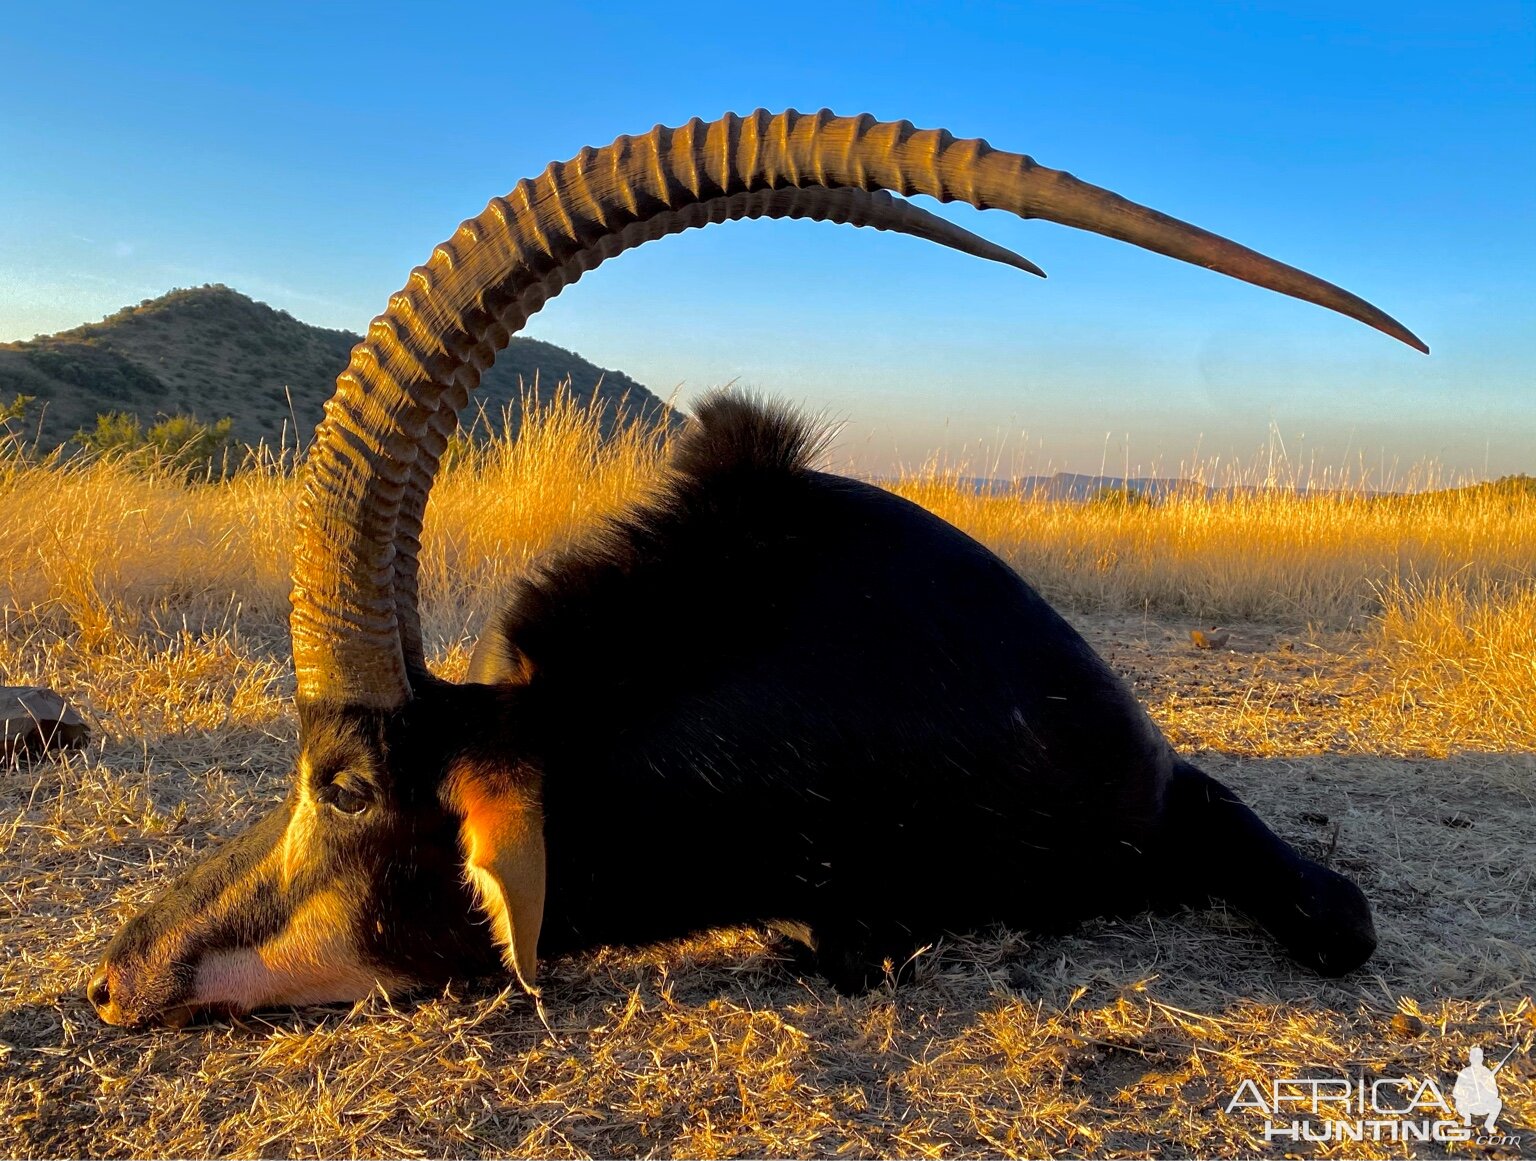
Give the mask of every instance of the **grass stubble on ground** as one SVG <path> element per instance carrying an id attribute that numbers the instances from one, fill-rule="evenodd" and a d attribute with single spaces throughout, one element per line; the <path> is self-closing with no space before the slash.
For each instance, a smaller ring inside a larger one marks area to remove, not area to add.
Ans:
<path id="1" fill-rule="evenodd" d="M 850 1000 L 794 974 L 773 942 L 754 930 L 729 930 L 635 951 L 614 949 L 544 965 L 547 1033 L 518 996 L 482 982 L 416 1000 L 377 996 L 354 1007 L 271 1014 L 173 1032 L 128 1033 L 100 1025 L 80 995 L 84 974 L 118 925 L 196 855 L 256 819 L 285 789 L 295 730 L 285 629 L 294 483 L 272 470 L 192 487 L 99 465 L 67 470 L 0 465 L 0 683 L 52 685 L 89 713 L 96 731 L 85 752 L 0 772 L 0 1154 L 93 1156 L 596 1155 L 1443 1155 L 1435 1143 L 1265 1144 L 1260 1112 L 1225 1108 L 1240 1084 L 1283 1076 L 1432 1077 L 1445 1091 L 1473 1045 L 1503 1056 L 1501 1131 L 1520 1143 L 1454 1152 L 1536 1155 L 1536 825 L 1536 500 L 1485 489 L 1414 498 L 1252 496 L 1216 501 L 1071 505 L 975 495 L 937 474 L 894 485 L 988 543 L 1054 600 L 1133 685 L 1179 749 L 1235 788 L 1287 839 L 1358 878 L 1376 907 L 1382 948 L 1361 973 L 1325 982 L 1292 965 L 1238 916 L 1219 909 L 1091 923 L 1066 938 L 989 932 L 926 952 L 915 984 Z M 656 443 L 638 435 L 600 446 L 588 416 L 556 405 L 510 444 L 460 454 L 433 496 L 426 565 L 426 626 L 440 673 L 461 675 L 475 633 L 507 577 L 656 478 Z M 1223 651 L 1194 651 L 1186 630 L 1220 621 L 1234 630 Z"/>

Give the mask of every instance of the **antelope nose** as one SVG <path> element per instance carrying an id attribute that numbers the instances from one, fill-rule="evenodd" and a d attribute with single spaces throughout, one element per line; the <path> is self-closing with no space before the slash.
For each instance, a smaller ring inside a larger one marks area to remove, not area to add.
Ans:
<path id="1" fill-rule="evenodd" d="M 121 1025 L 129 1023 L 113 994 L 112 978 L 104 965 L 94 973 L 89 982 L 86 991 L 87 998 L 96 1010 L 98 1017 L 108 1024 Z"/>
<path id="2" fill-rule="evenodd" d="M 87 988 L 86 995 L 91 1004 L 99 1011 L 107 1010 L 112 1000 L 109 979 L 105 968 L 98 968 L 91 978 Z"/>

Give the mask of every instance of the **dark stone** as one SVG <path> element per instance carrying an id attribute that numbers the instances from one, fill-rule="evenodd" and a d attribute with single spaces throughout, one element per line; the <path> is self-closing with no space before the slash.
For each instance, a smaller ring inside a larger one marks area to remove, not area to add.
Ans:
<path id="1" fill-rule="evenodd" d="M 55 749 L 76 748 L 83 745 L 89 733 L 85 720 L 58 694 L 46 688 L 0 686 L 0 754 L 8 760 L 18 755 L 33 758 Z"/>

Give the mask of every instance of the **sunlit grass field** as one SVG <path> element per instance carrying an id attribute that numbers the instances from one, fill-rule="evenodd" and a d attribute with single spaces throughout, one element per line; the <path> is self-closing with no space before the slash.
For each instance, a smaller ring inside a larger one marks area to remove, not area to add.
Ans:
<path id="1" fill-rule="evenodd" d="M 1536 936 L 1536 495 L 1485 486 L 1418 495 L 1251 493 L 1159 503 L 1069 503 L 974 492 L 959 473 L 919 473 L 889 485 L 981 539 L 1060 606 L 1133 685 L 1177 746 L 1238 790 L 1289 840 L 1355 875 L 1378 908 L 1379 956 L 1349 980 L 1321 981 L 1284 961 L 1236 915 L 1214 911 L 1091 923 L 1067 938 L 991 932 L 930 951 L 914 985 L 850 1000 L 795 972 L 763 933 L 737 930 L 548 964 L 546 1032 L 518 997 L 482 983 L 424 999 L 394 998 L 169 1032 L 126 1033 L 98 1025 L 78 990 L 116 924 L 208 845 L 236 832 L 282 794 L 295 733 L 285 618 L 296 483 L 280 457 L 217 483 L 191 483 L 111 465 L 0 463 L 0 683 L 51 685 L 89 716 L 95 733 L 83 753 L 0 770 L 0 1155 L 1083 1155 L 1306 1153 L 1349 1156 L 1437 1155 L 1438 1144 L 1265 1145 L 1252 1112 L 1224 1110 L 1239 1082 L 1276 1075 L 1431 1075 L 1446 1088 L 1472 1045 L 1518 1049 L 1504 1071 L 1502 1129 L 1525 1143 L 1492 1145 L 1494 1155 L 1536 1154 Z M 509 577 L 654 485 L 664 471 L 664 437 L 636 430 L 603 444 L 592 415 L 560 402 L 524 424 L 522 438 L 456 446 L 428 509 L 424 625 L 438 672 L 460 677 L 477 633 Z M 1194 650 L 1187 630 L 1221 624 L 1233 634 L 1224 650 Z M 682 610 L 657 609 L 658 636 Z"/>

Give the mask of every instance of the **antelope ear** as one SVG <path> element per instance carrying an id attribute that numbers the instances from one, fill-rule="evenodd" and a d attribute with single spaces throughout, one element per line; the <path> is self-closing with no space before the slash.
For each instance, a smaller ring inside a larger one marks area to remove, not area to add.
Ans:
<path id="1" fill-rule="evenodd" d="M 536 779 L 509 777 L 505 771 L 490 773 L 461 766 L 450 778 L 445 791 L 449 807 L 460 817 L 460 840 L 465 862 L 465 874 L 490 922 L 504 962 L 528 992 L 536 993 L 537 948 L 545 899 L 546 865 L 542 809 Z"/>

